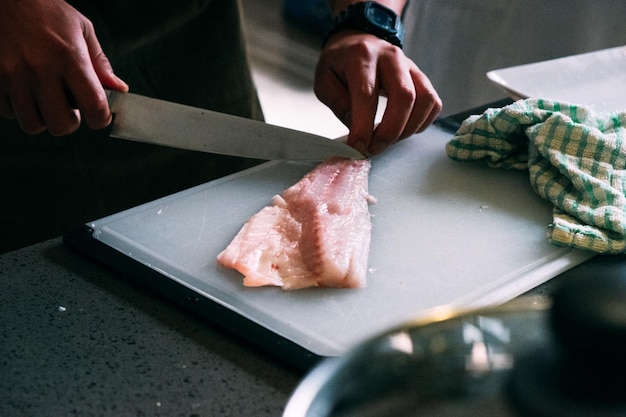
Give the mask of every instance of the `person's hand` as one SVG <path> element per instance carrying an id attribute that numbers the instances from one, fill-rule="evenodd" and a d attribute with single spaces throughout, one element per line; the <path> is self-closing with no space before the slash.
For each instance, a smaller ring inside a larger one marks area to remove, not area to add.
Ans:
<path id="1" fill-rule="evenodd" d="M 344 31 L 335 34 L 327 42 L 321 53 L 316 70 L 315 79 L 315 93 L 349 129 L 348 144 L 365 154 L 378 154 L 397 141 L 427 128 L 435 119 L 442 109 L 442 102 L 429 80 L 420 70 L 414 62 L 404 55 L 401 49 L 372 35 L 358 32 Z M 374 126 L 379 96 L 387 96 L 387 105 L 379 126 Z"/>
<path id="2" fill-rule="evenodd" d="M 91 22 L 63 0 L 0 0 L 0 112 L 0 116 L 9 119 L 17 118 L 23 131 L 30 134 L 39 133 L 47 129 L 53 135 L 63 135 L 71 133 L 79 127 L 82 117 L 90 128 L 97 129 L 104 128 L 111 122 L 111 115 L 103 87 L 124 91 L 129 87 L 115 75 L 97 39 Z"/>

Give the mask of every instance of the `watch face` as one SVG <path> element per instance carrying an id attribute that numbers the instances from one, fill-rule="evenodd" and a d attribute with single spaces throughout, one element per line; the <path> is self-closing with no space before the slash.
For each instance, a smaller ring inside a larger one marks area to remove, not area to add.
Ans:
<path id="1" fill-rule="evenodd" d="M 398 47 L 402 48 L 402 44 L 404 35 L 404 30 L 401 19 L 394 11 L 384 6 L 373 1 L 361 1 L 349 6 L 337 16 L 323 43 L 324 44 L 336 32 L 347 29 L 355 29 L 359 31 L 372 34 Z"/>
<path id="2" fill-rule="evenodd" d="M 367 11 L 367 17 L 369 21 L 373 23 L 382 28 L 388 29 L 395 29 L 395 17 L 390 15 L 386 13 L 382 10 L 376 8 L 370 7 Z"/>

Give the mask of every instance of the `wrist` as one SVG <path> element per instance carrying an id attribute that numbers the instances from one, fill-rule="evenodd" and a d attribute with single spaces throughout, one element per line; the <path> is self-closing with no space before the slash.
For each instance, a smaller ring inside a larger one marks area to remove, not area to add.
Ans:
<path id="1" fill-rule="evenodd" d="M 401 17 L 393 10 L 383 5 L 379 2 L 369 1 L 362 1 L 358 2 L 353 2 L 349 4 L 335 16 L 333 23 L 322 44 L 325 45 L 329 38 L 338 32 L 347 31 L 355 31 L 372 34 L 398 47 L 402 48 L 404 36 L 404 28 L 401 21 Z"/>

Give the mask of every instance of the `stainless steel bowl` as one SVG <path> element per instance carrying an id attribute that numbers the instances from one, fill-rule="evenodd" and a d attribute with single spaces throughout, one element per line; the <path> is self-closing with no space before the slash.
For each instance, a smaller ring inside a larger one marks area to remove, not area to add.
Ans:
<path id="1" fill-rule="evenodd" d="M 460 313 L 443 310 L 434 312 L 427 322 L 413 322 L 391 330 L 362 344 L 341 357 L 325 360 L 302 380 L 285 408 L 284 417 L 413 416 L 512 416 L 507 386 L 517 358 L 548 344 L 550 337 L 547 324 L 546 305 L 522 302 L 495 309 Z"/>
<path id="2" fill-rule="evenodd" d="M 309 374 L 296 389 L 286 407 L 284 417 L 450 416 L 585 417 L 626 417 L 626 271 L 621 267 L 610 274 L 597 272 L 596 264 L 589 264 L 588 273 L 573 275 L 554 291 L 550 307 L 530 298 L 496 308 L 466 312 L 435 311 L 426 322 L 408 323 L 363 343 L 341 357 L 325 360 Z"/>

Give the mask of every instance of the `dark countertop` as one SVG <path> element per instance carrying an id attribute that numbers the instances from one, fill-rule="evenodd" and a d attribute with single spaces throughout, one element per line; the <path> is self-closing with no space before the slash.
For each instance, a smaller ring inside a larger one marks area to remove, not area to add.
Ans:
<path id="1" fill-rule="evenodd" d="M 301 375 L 263 355 L 242 341 L 126 280 L 73 253 L 58 238 L 0 256 L 0 367 L 3 376 L 0 380 L 0 416 L 279 416 Z"/>
<path id="2" fill-rule="evenodd" d="M 71 251 L 59 238 L 0 255 L 0 372 L 0 416 L 256 416 L 280 416 L 289 397 L 303 375 L 261 352 L 235 336 L 199 318 L 129 280 Z M 524 295 L 542 302 L 559 283 L 576 274 L 623 274 L 626 269 L 623 256 L 595 258 L 553 279 Z"/>

